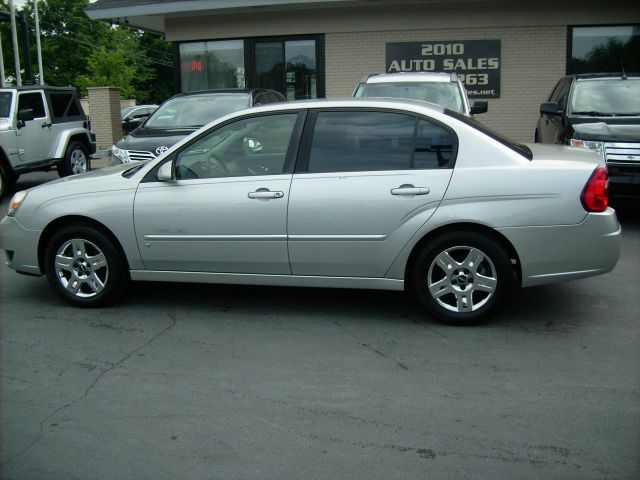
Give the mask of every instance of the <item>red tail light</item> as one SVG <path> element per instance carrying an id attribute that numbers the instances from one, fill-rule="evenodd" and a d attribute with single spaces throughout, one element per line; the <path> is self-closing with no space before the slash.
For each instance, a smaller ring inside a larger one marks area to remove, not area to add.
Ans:
<path id="1" fill-rule="evenodd" d="M 608 196 L 608 188 L 609 186 L 607 168 L 603 167 L 598 167 L 591 176 L 584 189 L 581 196 L 581 201 L 586 211 L 591 212 L 601 212 L 607 209 L 609 201 Z"/>

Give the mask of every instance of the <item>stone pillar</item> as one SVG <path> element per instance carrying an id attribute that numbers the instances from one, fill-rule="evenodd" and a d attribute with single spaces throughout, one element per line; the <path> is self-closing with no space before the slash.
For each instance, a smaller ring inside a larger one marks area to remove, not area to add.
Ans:
<path id="1" fill-rule="evenodd" d="M 122 124 L 120 110 L 120 89 L 113 87 L 88 87 L 88 94 L 90 106 L 92 131 L 96 134 L 96 142 L 98 150 L 106 150 L 122 138 Z"/>

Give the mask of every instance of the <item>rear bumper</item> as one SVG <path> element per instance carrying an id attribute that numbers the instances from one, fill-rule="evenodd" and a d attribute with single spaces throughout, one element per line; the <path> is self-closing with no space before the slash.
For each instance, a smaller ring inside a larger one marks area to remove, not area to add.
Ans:
<path id="1" fill-rule="evenodd" d="M 522 286 L 527 287 L 577 279 L 607 273 L 615 267 L 620 254 L 621 228 L 614 210 L 609 208 L 603 213 L 588 213 L 582 223 L 575 225 L 502 228 L 498 229 L 514 246 L 519 256 L 522 275 Z"/>
<path id="2" fill-rule="evenodd" d="M 0 249 L 4 250 L 7 266 L 21 273 L 33 275 L 41 275 L 38 258 L 38 243 L 41 232 L 25 229 L 15 218 L 5 216 L 0 222 Z"/>

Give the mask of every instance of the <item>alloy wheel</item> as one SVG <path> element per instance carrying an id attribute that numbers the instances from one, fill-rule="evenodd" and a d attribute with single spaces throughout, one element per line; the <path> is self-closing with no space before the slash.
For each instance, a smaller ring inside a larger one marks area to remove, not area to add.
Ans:
<path id="1" fill-rule="evenodd" d="M 93 243 L 85 239 L 75 238 L 63 243 L 57 251 L 55 259 L 55 266 L 56 276 L 62 287 L 75 297 L 82 298 L 89 298 L 94 297 L 103 291 L 109 279 L 109 267 L 104 253 Z"/>

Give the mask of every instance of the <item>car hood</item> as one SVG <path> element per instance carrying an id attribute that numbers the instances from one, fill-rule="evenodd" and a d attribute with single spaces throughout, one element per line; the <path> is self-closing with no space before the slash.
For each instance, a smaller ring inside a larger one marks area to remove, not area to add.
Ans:
<path id="1" fill-rule="evenodd" d="M 123 139 L 116 143 L 116 147 L 122 149 L 127 150 L 148 151 L 157 156 L 156 149 L 160 147 L 170 147 L 195 131 L 200 127 L 193 128 L 177 129 L 153 129 L 139 128 Z"/>
<path id="2" fill-rule="evenodd" d="M 623 123 L 617 123 L 600 121 L 585 123 L 573 123 L 572 126 L 574 133 L 573 138 L 585 140 L 616 142 L 627 142 L 640 143 L 640 119 L 628 119 Z"/>
<path id="3" fill-rule="evenodd" d="M 136 188 L 137 182 L 122 175 L 128 169 L 135 168 L 135 165 L 127 164 L 99 169 L 83 174 L 69 176 L 54 180 L 29 189 L 29 197 L 40 196 L 50 199 L 58 197 L 87 193 L 95 193 L 132 188 Z"/>
<path id="4" fill-rule="evenodd" d="M 527 144 L 533 155 L 533 162 L 548 161 L 560 161 L 585 162 L 595 164 L 603 163 L 603 159 L 602 155 L 587 149 L 559 145 L 545 144 Z"/>

